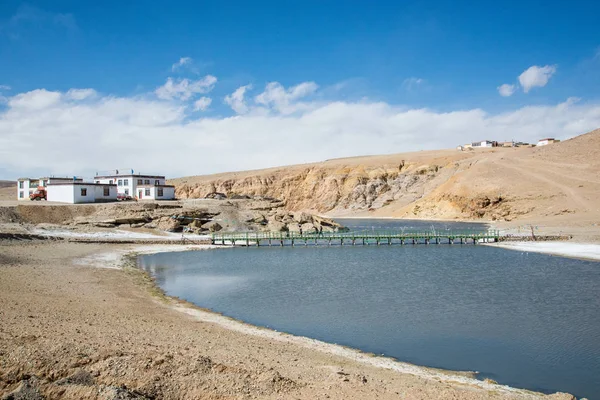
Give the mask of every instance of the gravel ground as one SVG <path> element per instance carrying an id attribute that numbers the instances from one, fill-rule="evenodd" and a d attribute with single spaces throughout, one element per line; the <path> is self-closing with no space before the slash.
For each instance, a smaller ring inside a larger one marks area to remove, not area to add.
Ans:
<path id="1" fill-rule="evenodd" d="M 80 260 L 94 259 L 101 264 L 107 257 L 92 257 L 99 253 L 124 254 L 129 248 L 123 246 L 39 241 L 0 241 L 0 398 L 31 399 L 55 398 L 130 399 L 384 399 L 520 399 L 529 398 L 572 399 L 571 395 L 557 394 L 548 396 L 492 384 L 480 384 L 463 376 L 452 377 L 453 373 L 414 367 L 414 373 L 400 373 L 390 360 L 363 355 L 331 345 L 315 345 L 313 341 L 289 336 L 259 329 L 232 329 L 232 324 L 243 325 L 164 296 L 146 275 L 134 268 L 98 268 Z M 369 358 L 386 362 L 368 362 Z"/>

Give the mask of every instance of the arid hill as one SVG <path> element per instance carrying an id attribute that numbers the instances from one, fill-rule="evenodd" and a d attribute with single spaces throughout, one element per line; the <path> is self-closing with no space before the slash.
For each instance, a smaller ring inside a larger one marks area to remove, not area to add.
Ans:
<path id="1" fill-rule="evenodd" d="M 236 195 L 267 196 L 285 200 L 287 209 L 311 211 L 332 216 L 360 216 L 503 221 L 562 221 L 584 220 L 600 222 L 600 129 L 563 142 L 535 148 L 497 148 L 466 151 L 452 150 L 427 151 L 389 155 L 359 157 L 330 160 L 319 163 L 274 168 L 262 170 L 180 178 L 170 181 L 177 186 L 176 195 L 181 198 L 200 198 L 217 191 L 232 196 Z"/>
<path id="2" fill-rule="evenodd" d="M 14 181 L 0 180 L 0 200 L 12 200 L 16 199 L 17 190 L 16 189 L 16 182 Z"/>

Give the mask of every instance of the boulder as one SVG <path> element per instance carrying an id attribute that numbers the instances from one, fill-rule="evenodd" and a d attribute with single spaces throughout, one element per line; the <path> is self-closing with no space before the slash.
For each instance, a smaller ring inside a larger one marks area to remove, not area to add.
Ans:
<path id="1" fill-rule="evenodd" d="M 299 233 L 300 231 L 300 224 L 296 223 L 297 222 L 293 222 L 288 224 L 287 225 L 288 231 L 291 232 Z"/>
<path id="2" fill-rule="evenodd" d="M 301 224 L 310 223 L 314 222 L 313 221 L 313 216 L 305 212 L 298 212 L 300 213 L 295 213 L 293 217 L 295 221 L 296 221 Z"/>
<path id="3" fill-rule="evenodd" d="M 313 224 L 309 222 L 310 223 L 305 223 L 301 225 L 302 231 L 304 233 L 314 233 L 318 231 L 318 230 Z"/>
<path id="4" fill-rule="evenodd" d="M 201 228 L 203 224 L 201 220 L 195 219 L 187 226 L 191 229 L 199 229 Z"/>
<path id="5" fill-rule="evenodd" d="M 217 232 L 221 230 L 223 228 L 222 227 L 218 222 L 214 221 L 210 221 L 202 225 L 201 228 L 207 230 L 211 232 Z"/>
<path id="6" fill-rule="evenodd" d="M 157 226 L 158 229 L 169 232 L 176 232 L 181 230 L 181 226 L 180 222 L 176 219 L 168 217 L 163 217 L 158 221 Z"/>
<path id="7" fill-rule="evenodd" d="M 288 231 L 288 228 L 285 223 L 278 221 L 274 220 L 270 220 L 267 226 L 267 227 L 269 231 L 277 232 L 281 232 Z"/>

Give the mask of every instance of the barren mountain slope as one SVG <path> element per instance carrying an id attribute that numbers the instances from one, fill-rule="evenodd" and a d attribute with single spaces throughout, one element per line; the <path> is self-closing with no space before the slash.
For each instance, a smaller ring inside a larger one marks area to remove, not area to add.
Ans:
<path id="1" fill-rule="evenodd" d="M 0 200 L 12 200 L 16 199 L 17 192 L 16 187 L 16 182 L 12 181 L 0 180 Z"/>
<path id="2" fill-rule="evenodd" d="M 417 218 L 504 220 L 583 218 L 597 220 L 600 212 L 600 129 L 567 141 L 538 148 L 498 148 L 469 151 L 443 150 L 380 156 L 370 156 L 331 160 L 320 163 L 300 165 L 263 170 L 179 178 L 171 181 L 177 188 L 177 195 L 182 198 L 199 198 L 213 192 L 268 196 L 284 199 L 291 210 L 309 210 L 335 216 L 365 216 Z"/>

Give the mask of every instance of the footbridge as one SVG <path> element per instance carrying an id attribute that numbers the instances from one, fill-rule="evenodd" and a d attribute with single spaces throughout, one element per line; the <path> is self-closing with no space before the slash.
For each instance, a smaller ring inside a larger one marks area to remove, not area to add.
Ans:
<path id="1" fill-rule="evenodd" d="M 450 231 L 434 232 L 371 231 L 355 232 L 335 232 L 313 233 L 285 232 L 246 232 L 224 233 L 213 233 L 211 238 L 212 244 L 227 246 L 264 246 L 329 245 L 391 245 L 396 244 L 400 245 L 435 244 L 471 244 L 497 242 L 500 237 L 499 231 L 494 230 L 486 231 Z"/>

